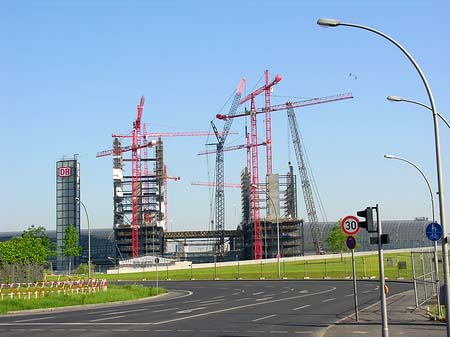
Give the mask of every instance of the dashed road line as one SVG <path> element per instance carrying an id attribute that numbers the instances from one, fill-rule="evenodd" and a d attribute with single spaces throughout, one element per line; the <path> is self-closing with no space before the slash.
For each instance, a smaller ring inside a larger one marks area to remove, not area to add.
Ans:
<path id="1" fill-rule="evenodd" d="M 271 297 L 267 297 L 256 299 L 257 302 L 261 301 L 265 301 L 273 298 L 273 296 L 269 296 Z"/>
<path id="2" fill-rule="evenodd" d="M 136 312 L 144 311 L 148 311 L 148 309 L 143 308 L 141 309 L 137 309 L 125 311 L 118 311 L 112 312 L 101 314 L 103 316 L 113 315 L 120 314 Z"/>
<path id="3" fill-rule="evenodd" d="M 125 317 L 125 315 L 120 315 L 122 316 L 117 316 L 102 318 L 98 319 L 90 320 L 90 322 L 97 322 L 107 320 L 116 319 Z"/>
<path id="4" fill-rule="evenodd" d="M 14 321 L 12 322 L 18 323 L 25 322 L 29 322 L 33 321 L 40 320 L 52 319 L 56 317 L 57 316 L 52 316 L 48 317 L 42 317 L 29 319 L 19 320 Z"/>
<path id="5" fill-rule="evenodd" d="M 364 291 L 362 292 L 363 294 L 371 292 L 371 290 L 366 290 L 368 291 Z"/>
<path id="6" fill-rule="evenodd" d="M 157 310 L 153 311 L 154 313 L 163 312 L 176 310 L 180 310 L 179 309 L 178 307 L 174 308 L 170 308 Z"/>
<path id="7" fill-rule="evenodd" d="M 311 331 L 295 331 L 296 334 L 312 334 L 315 332 Z"/>
<path id="8" fill-rule="evenodd" d="M 270 333 L 271 333 L 278 334 L 276 333 L 281 334 L 286 334 L 289 332 L 287 331 L 270 331 Z"/>
<path id="9" fill-rule="evenodd" d="M 298 310 L 311 306 L 310 304 L 306 304 L 308 305 L 304 305 L 293 309 L 294 311 Z"/>
<path id="10" fill-rule="evenodd" d="M 277 316 L 275 315 L 277 314 L 273 314 L 271 315 L 270 315 L 262 317 L 252 320 L 252 322 L 255 322 L 263 320 L 269 318 Z"/>
<path id="11" fill-rule="evenodd" d="M 264 292 L 258 292 L 251 294 L 254 296 L 262 294 L 264 294 Z"/>
<path id="12" fill-rule="evenodd" d="M 225 296 L 216 296 L 218 297 L 213 297 L 213 299 L 218 299 L 225 298 Z"/>
<path id="13" fill-rule="evenodd" d="M 354 296 L 354 294 L 348 294 L 346 295 L 343 296 L 346 297 Z"/>
<path id="14" fill-rule="evenodd" d="M 323 300 L 322 303 L 323 303 L 335 300 L 337 298 L 328 298 L 330 299 Z"/>

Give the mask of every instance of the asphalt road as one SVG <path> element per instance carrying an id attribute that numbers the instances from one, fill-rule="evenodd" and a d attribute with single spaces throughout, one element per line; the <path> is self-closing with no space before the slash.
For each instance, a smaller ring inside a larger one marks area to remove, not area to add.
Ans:
<path id="1" fill-rule="evenodd" d="M 319 280 L 302 280 L 300 281 L 206 281 L 164 282 L 160 283 L 171 292 L 158 298 L 128 304 L 91 306 L 46 312 L 0 315 L 0 333 L 1 337 L 26 336 L 38 337 L 121 336 L 155 336 L 159 337 L 180 336 L 184 337 L 203 336 L 319 336 L 325 327 L 352 313 L 354 309 L 352 281 Z M 360 308 L 377 302 L 379 297 L 378 281 L 358 281 L 358 294 Z M 389 282 L 390 295 L 410 289 L 412 285 L 407 283 Z M 149 282 L 145 285 L 155 285 Z"/>

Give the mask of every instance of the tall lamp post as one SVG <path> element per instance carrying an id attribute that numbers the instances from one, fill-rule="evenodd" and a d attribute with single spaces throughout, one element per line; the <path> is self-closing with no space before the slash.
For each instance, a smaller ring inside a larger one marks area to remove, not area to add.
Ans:
<path id="1" fill-rule="evenodd" d="M 88 279 L 92 278 L 91 277 L 91 243 L 90 226 L 88 213 L 86 208 L 84 204 L 79 197 L 76 197 L 76 201 L 81 204 L 84 210 L 86 217 L 87 221 L 88 235 Z"/>
<path id="2" fill-rule="evenodd" d="M 424 74 L 418 64 L 406 49 L 394 39 L 386 34 L 373 28 L 357 24 L 342 22 L 336 19 L 320 18 L 317 22 L 318 25 L 329 27 L 346 26 L 365 30 L 376 34 L 386 39 L 400 49 L 413 65 L 417 71 L 425 87 L 430 103 L 430 109 L 433 116 L 435 147 L 435 153 L 437 170 L 438 196 L 439 201 L 440 221 L 443 230 L 442 247 L 443 263 L 445 294 L 446 317 L 447 333 L 447 337 L 450 337 L 450 294 L 449 279 L 448 240 L 448 235 L 446 225 L 444 189 L 443 184 L 441 158 L 440 143 L 438 119 L 438 115 L 433 96 L 427 80 Z M 388 334 L 383 330 L 383 336 Z"/>
<path id="3" fill-rule="evenodd" d="M 259 189 L 257 185 L 253 184 L 251 186 L 256 189 L 259 190 L 263 191 L 271 202 L 274 209 L 275 216 L 276 220 L 277 236 L 277 277 L 280 278 L 280 237 L 279 222 L 279 218 L 277 213 L 275 204 L 272 198 L 268 193 L 266 190 Z"/>
<path id="4" fill-rule="evenodd" d="M 407 159 L 392 155 L 386 154 L 383 156 L 388 159 L 394 159 L 406 162 L 418 170 L 424 179 L 427 185 L 430 194 L 431 204 L 431 208 L 433 224 L 435 221 L 435 214 L 434 199 L 433 192 L 430 185 L 429 181 L 422 170 L 415 164 Z M 437 297 L 438 309 L 438 315 L 441 316 L 441 310 L 439 294 L 439 275 L 438 268 L 437 245 L 437 241 L 434 241 L 434 251 L 435 257 L 434 255 L 435 263 L 435 277 Z"/>
<path id="5" fill-rule="evenodd" d="M 397 96 L 388 96 L 387 99 L 388 100 L 392 102 L 405 102 L 415 104 L 423 107 L 429 110 L 433 110 L 427 105 L 417 101 L 404 98 Z M 445 123 L 448 128 L 450 128 L 450 124 L 449 123 L 445 118 L 445 117 L 438 112 L 436 112 L 436 113 L 441 120 Z"/>

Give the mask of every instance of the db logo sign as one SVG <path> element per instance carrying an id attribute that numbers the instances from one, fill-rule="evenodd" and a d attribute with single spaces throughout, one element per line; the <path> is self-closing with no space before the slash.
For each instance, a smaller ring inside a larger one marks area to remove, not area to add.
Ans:
<path id="1" fill-rule="evenodd" d="M 69 167 L 62 167 L 58 169 L 58 176 L 61 177 L 67 177 L 71 175 L 71 168 Z"/>

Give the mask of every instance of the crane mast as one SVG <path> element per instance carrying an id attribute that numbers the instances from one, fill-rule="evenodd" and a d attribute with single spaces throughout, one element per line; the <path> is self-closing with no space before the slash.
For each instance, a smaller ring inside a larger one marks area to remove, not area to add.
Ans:
<path id="1" fill-rule="evenodd" d="M 301 139 L 297 122 L 295 115 L 294 108 L 290 105 L 287 110 L 287 114 L 291 131 L 292 139 L 300 174 L 302 190 L 305 202 L 308 219 L 310 223 L 312 236 L 317 255 L 323 252 L 323 241 L 314 202 L 313 194 L 302 147 Z"/>
<path id="2" fill-rule="evenodd" d="M 216 127 L 211 120 L 211 124 L 218 141 L 216 149 L 217 149 L 216 162 L 216 190 L 215 197 L 216 207 L 215 211 L 216 229 L 221 234 L 217 242 L 216 253 L 220 260 L 224 254 L 224 240 L 225 218 L 224 182 L 224 153 L 223 153 L 225 141 L 229 133 L 233 120 L 232 118 L 225 120 L 224 127 L 222 133 L 219 133 Z M 229 116 L 233 116 L 237 111 L 245 82 L 245 77 L 240 82 L 235 94 L 232 104 L 229 111 Z"/>

